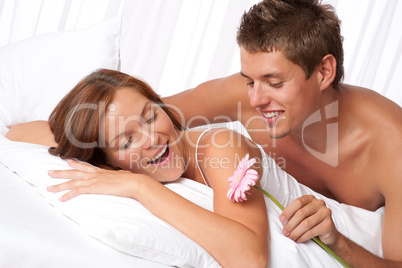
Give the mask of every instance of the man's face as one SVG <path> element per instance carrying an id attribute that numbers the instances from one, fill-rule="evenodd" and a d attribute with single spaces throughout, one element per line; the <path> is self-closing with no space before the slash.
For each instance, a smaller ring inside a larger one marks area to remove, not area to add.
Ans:
<path id="1" fill-rule="evenodd" d="M 255 108 L 262 116 L 264 121 L 269 128 L 269 135 L 273 138 L 280 138 L 284 137 L 290 133 L 301 135 L 303 122 L 312 114 L 318 110 L 321 95 L 320 80 L 317 69 L 316 69 L 308 80 L 305 74 L 301 67 L 293 63 L 286 58 L 281 51 L 249 53 L 243 48 L 241 48 L 241 74 L 245 77 L 248 87 L 248 93 L 250 101 L 250 105 Z"/>

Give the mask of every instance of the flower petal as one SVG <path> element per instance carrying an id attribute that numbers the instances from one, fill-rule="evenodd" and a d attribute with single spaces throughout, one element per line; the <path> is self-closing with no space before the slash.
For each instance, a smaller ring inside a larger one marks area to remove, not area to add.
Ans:
<path id="1" fill-rule="evenodd" d="M 240 162 L 237 168 L 234 172 L 233 175 L 228 178 L 229 183 L 229 190 L 227 193 L 227 197 L 231 200 L 237 202 L 242 202 L 247 200 L 246 194 L 249 194 L 250 187 L 255 185 L 259 178 L 258 172 L 253 169 L 248 169 L 257 161 L 253 158 L 249 160 L 249 155 L 247 154 Z"/>

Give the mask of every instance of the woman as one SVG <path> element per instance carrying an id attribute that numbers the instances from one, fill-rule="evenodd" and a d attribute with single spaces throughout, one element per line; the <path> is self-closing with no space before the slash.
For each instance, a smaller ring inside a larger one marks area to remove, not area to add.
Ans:
<path id="1" fill-rule="evenodd" d="M 49 171 L 49 175 L 55 178 L 71 178 L 72 180 L 47 188 L 52 192 L 68 191 L 59 200 L 66 201 L 81 194 L 106 194 L 136 199 L 155 215 L 173 226 L 203 247 L 224 267 L 266 267 L 268 262 L 268 225 L 266 209 L 262 194 L 252 186 L 247 202 L 239 203 L 232 202 L 226 197 L 229 187 L 228 178 L 233 175 L 240 160 L 248 154 L 257 161 L 253 168 L 262 176 L 261 155 L 260 150 L 244 137 L 227 129 L 217 129 L 205 131 L 183 130 L 173 112 L 163 104 L 155 92 L 145 83 L 128 75 L 113 70 L 99 70 L 82 79 L 73 89 L 56 107 L 49 119 L 50 130 L 54 135 L 54 142 L 51 135 L 40 136 L 40 141 L 35 139 L 30 141 L 52 146 L 48 151 L 65 159 L 73 158 L 91 163 L 92 165 L 73 160 L 67 161 L 73 170 Z M 181 177 L 185 177 L 210 186 L 214 192 L 214 212 L 210 212 L 190 202 L 163 186 L 163 182 L 175 181 Z M 12 128 L 8 134 L 10 140 L 15 132 Z M 43 126 L 44 122 L 35 123 Z"/>

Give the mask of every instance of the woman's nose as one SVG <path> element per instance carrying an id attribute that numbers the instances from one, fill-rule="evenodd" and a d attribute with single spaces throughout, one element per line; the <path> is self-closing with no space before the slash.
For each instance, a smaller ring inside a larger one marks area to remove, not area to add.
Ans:
<path id="1" fill-rule="evenodd" d="M 142 128 L 142 133 L 143 147 L 144 149 L 148 149 L 152 147 L 155 143 L 155 135 L 154 131 L 151 130 L 153 129 Z"/>

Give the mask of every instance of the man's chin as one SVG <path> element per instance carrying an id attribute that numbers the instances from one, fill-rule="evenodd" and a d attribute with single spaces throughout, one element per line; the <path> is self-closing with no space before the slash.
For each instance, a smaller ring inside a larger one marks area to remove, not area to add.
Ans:
<path id="1" fill-rule="evenodd" d="M 281 131 L 277 129 L 271 128 L 269 128 L 268 132 L 268 136 L 273 139 L 280 139 L 285 137 L 291 132 L 289 131 Z"/>

